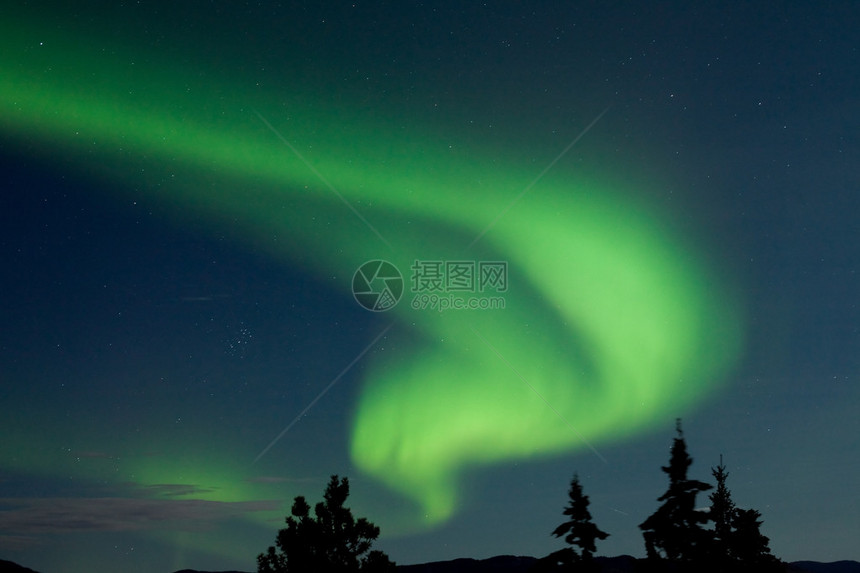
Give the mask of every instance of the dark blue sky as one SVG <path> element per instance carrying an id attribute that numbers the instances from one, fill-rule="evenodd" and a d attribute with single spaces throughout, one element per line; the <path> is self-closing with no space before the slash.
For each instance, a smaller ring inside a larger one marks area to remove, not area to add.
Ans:
<path id="1" fill-rule="evenodd" d="M 352 463 L 348 438 L 367 360 L 422 342 L 399 322 L 254 466 L 253 459 L 367 347 L 392 319 L 360 309 L 348 289 L 353 268 L 321 274 L 312 263 L 315 236 L 295 235 L 309 247 L 303 256 L 277 257 L 237 219 L 209 220 L 205 206 L 178 209 L 168 201 L 172 183 L 137 177 L 138 157 L 117 158 L 102 148 L 71 150 L 55 132 L 0 117 L 0 302 L 0 398 L 4 443 L 0 452 L 0 556 L 42 571 L 220 569 L 253 569 L 255 555 L 272 543 L 281 518 L 267 521 L 258 515 L 284 515 L 294 494 L 318 499 L 331 473 L 350 476 L 355 510 L 383 527 L 378 545 L 400 564 L 511 553 L 541 556 L 562 546 L 549 535 L 560 521 L 570 476 L 578 471 L 599 527 L 611 534 L 598 553 L 645 555 L 638 525 L 657 507 L 677 415 L 683 418 L 694 478 L 707 480 L 723 453 L 737 504 L 761 510 L 773 553 L 786 560 L 858 559 L 858 406 L 860 402 L 860 277 L 860 56 L 855 38 L 860 12 L 854 3 L 785 3 L 775 7 L 605 3 L 517 3 L 424 5 L 393 3 L 253 5 L 85 4 L 77 8 L 32 1 L 11 10 L 34 30 L 33 43 L 59 32 L 90 38 L 108 53 L 132 54 L 139 65 L 174 61 L 178 70 L 198 69 L 194 86 L 228 77 L 243 102 L 223 97 L 224 107 L 248 110 L 276 97 L 288 104 L 321 93 L 314 107 L 335 125 L 378 118 L 380 128 L 432 126 L 458 144 L 516 160 L 536 175 L 608 105 L 608 112 L 552 170 L 575 177 L 643 185 L 627 191 L 662 215 L 665 224 L 696 247 L 741 305 L 745 332 L 741 357 L 715 393 L 632 434 L 594 443 L 605 462 L 587 448 L 470 470 L 465 477 L 465 501 L 449 521 L 425 530 L 390 508 L 406 503 Z M 10 114 L 19 86 L 0 84 L 4 114 Z M 47 73 L 3 57 L 21 76 Z M 356 223 L 346 207 L 333 218 L 335 226 Z M 0 42 L 9 55 L 22 48 L 18 37 Z M 233 475 L 248 486 L 226 491 Z M 372 218 L 372 204 L 354 207 Z"/>

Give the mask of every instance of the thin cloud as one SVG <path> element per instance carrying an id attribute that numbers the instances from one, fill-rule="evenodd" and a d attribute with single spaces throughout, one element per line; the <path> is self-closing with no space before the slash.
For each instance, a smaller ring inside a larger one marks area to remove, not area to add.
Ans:
<path id="1" fill-rule="evenodd" d="M 12 535 L 0 534 L 0 548 L 4 551 L 19 551 L 31 548 L 42 544 L 42 541 L 36 537 L 20 535 Z"/>
<path id="2" fill-rule="evenodd" d="M 258 477 L 247 478 L 245 481 L 248 483 L 272 484 L 285 483 L 311 483 L 320 481 L 314 478 L 296 478 L 273 476 L 260 476 Z"/>
<path id="3" fill-rule="evenodd" d="M 176 497 L 212 493 L 216 490 L 212 488 L 206 488 L 191 484 L 154 484 L 145 486 L 141 485 L 137 487 L 146 494 L 150 495 L 172 497 Z"/>
<path id="4" fill-rule="evenodd" d="M 90 531 L 108 531 L 117 532 L 153 529 L 197 530 L 210 526 L 212 522 L 256 512 L 274 511 L 282 508 L 282 501 L 272 500 L 226 502 L 199 500 L 179 500 L 112 498 L 0 498 L 0 506 L 5 507 L 0 512 L 0 536 L 5 532 L 14 533 L 14 537 L 26 541 L 28 535 Z"/>

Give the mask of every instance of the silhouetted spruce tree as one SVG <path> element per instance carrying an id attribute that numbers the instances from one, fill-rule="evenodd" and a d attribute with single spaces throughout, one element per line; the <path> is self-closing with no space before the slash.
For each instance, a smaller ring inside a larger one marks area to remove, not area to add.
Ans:
<path id="1" fill-rule="evenodd" d="M 582 564 L 586 566 L 577 567 L 578 571 L 586 570 L 586 567 L 591 564 L 593 555 L 596 550 L 596 540 L 605 540 L 609 535 L 598 528 L 593 522 L 588 507 L 590 503 L 588 496 L 583 494 L 582 488 L 577 474 L 574 474 L 569 491 L 569 503 L 562 513 L 569 518 L 551 533 L 556 537 L 564 536 L 565 541 L 572 546 L 554 553 L 549 557 L 557 564 L 567 565 Z M 575 548 L 580 548 L 578 553 Z"/>
<path id="2" fill-rule="evenodd" d="M 717 487 L 714 493 L 709 496 L 711 503 L 710 515 L 714 522 L 713 557 L 712 561 L 713 569 L 726 572 L 753 571 L 780 571 L 780 561 L 770 554 L 769 539 L 760 532 L 760 513 L 755 510 L 745 510 L 737 508 L 726 485 L 728 474 L 720 457 L 720 465 L 712 469 L 712 473 L 717 482 Z"/>
<path id="3" fill-rule="evenodd" d="M 669 477 L 669 488 L 658 500 L 663 504 L 639 526 L 643 531 L 647 555 L 652 560 L 666 559 L 679 562 L 703 562 L 707 556 L 712 534 L 701 526 L 709 520 L 708 514 L 696 510 L 696 494 L 713 488 L 708 483 L 687 479 L 687 473 L 693 459 L 688 455 L 679 418 L 676 422 L 677 437 L 673 441 L 669 465 L 661 468 Z"/>
<path id="4" fill-rule="evenodd" d="M 732 499 L 731 494 L 726 485 L 728 473 L 720 455 L 720 465 L 712 469 L 712 474 L 716 481 L 716 489 L 709 497 L 711 503 L 710 516 L 714 523 L 714 556 L 717 563 L 724 564 L 730 562 L 733 558 L 731 547 L 731 536 L 733 520 L 735 515 L 735 505 Z"/>
<path id="5" fill-rule="evenodd" d="M 310 517 L 310 507 L 303 496 L 296 497 L 291 510 L 291 515 L 286 518 L 287 527 L 277 532 L 276 547 L 269 546 L 268 551 L 257 557 L 258 573 L 301 573 L 315 571 L 336 573 L 375 572 L 394 572 L 395 566 L 382 551 L 370 551 L 371 544 L 379 536 L 379 528 L 364 518 L 354 519 L 350 509 L 343 506 L 349 494 L 348 479 L 333 475 L 330 480 L 324 494 L 324 501 L 316 504 L 314 511 L 315 517 Z"/>
<path id="6" fill-rule="evenodd" d="M 732 557 L 741 566 L 737 570 L 762 572 L 780 570 L 780 561 L 772 555 L 769 546 L 769 539 L 760 532 L 760 527 L 762 523 L 759 519 L 762 515 L 757 510 L 749 509 L 735 509 L 732 523 L 733 529 L 730 533 L 729 544 Z"/>

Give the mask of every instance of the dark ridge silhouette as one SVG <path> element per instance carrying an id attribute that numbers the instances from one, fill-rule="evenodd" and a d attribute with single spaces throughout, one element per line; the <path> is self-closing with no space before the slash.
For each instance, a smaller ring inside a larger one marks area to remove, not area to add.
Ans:
<path id="1" fill-rule="evenodd" d="M 529 573 L 539 559 L 528 556 L 497 556 L 481 560 L 466 558 L 420 564 L 395 566 L 398 573 Z M 799 561 L 786 564 L 784 573 L 860 573 L 860 562 L 849 560 L 832 562 Z M 598 564 L 600 573 L 638 573 L 643 570 L 642 565 L 648 560 L 635 558 L 627 555 L 612 557 L 595 557 L 594 561 Z M 0 560 L 0 573 L 40 573 L 34 570 L 6 560 Z M 188 569 L 182 569 L 173 573 L 252 573 L 248 571 L 237 571 L 233 570 L 216 572 Z"/>
<path id="2" fill-rule="evenodd" d="M 845 560 L 840 561 L 825 563 L 813 561 L 799 561 L 791 563 L 790 566 L 798 568 L 791 571 L 801 571 L 807 573 L 860 573 L 860 562 Z"/>
<path id="3" fill-rule="evenodd" d="M 540 570 L 540 560 L 532 557 L 524 556 L 498 556 L 482 560 L 470 559 L 460 559 L 415 565 L 405 565 L 397 566 L 397 573 L 535 573 Z M 600 573 L 642 573 L 652 570 L 653 564 L 646 558 L 638 559 L 628 555 L 612 557 L 594 557 L 594 563 Z M 800 561 L 782 565 L 784 573 L 860 573 L 860 561 L 841 561 L 829 563 L 810 561 Z M 673 571 L 679 573 L 689 573 L 691 569 L 685 568 L 685 564 L 664 563 L 665 568 L 659 571 Z M 559 571 L 579 571 L 574 569 L 555 569 Z"/>
<path id="4" fill-rule="evenodd" d="M 469 558 L 462 558 L 449 561 L 432 562 L 423 564 L 398 566 L 396 571 L 406 573 L 476 573 L 491 572 L 517 573 L 529 571 L 538 560 L 534 557 L 522 556 L 507 556 L 497 556 L 481 560 Z"/>
<path id="5" fill-rule="evenodd" d="M 39 573 L 29 568 L 25 567 L 13 562 L 5 560 L 0 560 L 0 573 Z"/>
<path id="6" fill-rule="evenodd" d="M 174 572 L 175 573 L 246 573 L 248 572 L 236 571 L 230 571 L 212 572 L 198 571 L 190 569 L 184 569 Z"/>

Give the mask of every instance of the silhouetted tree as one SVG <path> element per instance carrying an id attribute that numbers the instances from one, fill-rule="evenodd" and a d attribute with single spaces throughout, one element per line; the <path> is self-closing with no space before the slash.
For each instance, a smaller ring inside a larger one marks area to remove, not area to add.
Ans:
<path id="1" fill-rule="evenodd" d="M 706 558 L 712 534 L 701 526 L 709 520 L 709 514 L 696 510 L 696 494 L 713 488 L 710 484 L 686 478 L 692 459 L 688 454 L 679 418 L 676 422 L 677 437 L 673 441 L 669 465 L 661 468 L 669 477 L 669 488 L 658 500 L 664 503 L 639 526 L 643 531 L 647 555 L 650 559 L 665 559 L 684 562 L 700 562 Z"/>
<path id="2" fill-rule="evenodd" d="M 720 456 L 720 465 L 712 469 L 712 473 L 717 482 L 716 491 L 709 496 L 711 503 L 710 515 L 714 522 L 713 556 L 712 565 L 715 570 L 730 572 L 779 570 L 780 561 L 770 554 L 769 539 L 760 533 L 761 515 L 757 510 L 747 510 L 736 508 L 726 484 L 728 474 Z"/>
<path id="3" fill-rule="evenodd" d="M 574 474 L 569 491 L 569 503 L 562 513 L 569 518 L 551 533 L 556 537 L 564 536 L 565 541 L 572 546 L 554 553 L 549 557 L 557 563 L 571 566 L 575 563 L 590 563 L 596 548 L 596 540 L 605 540 L 609 535 L 598 528 L 593 522 L 588 507 L 590 503 L 588 496 L 583 494 L 582 488 L 577 474 Z M 575 548 L 579 547 L 579 553 Z"/>
<path id="4" fill-rule="evenodd" d="M 709 497 L 711 503 L 710 516 L 714 523 L 714 558 L 720 562 L 727 562 L 733 559 L 731 548 L 731 536 L 732 526 L 735 514 L 735 505 L 726 484 L 728 473 L 720 455 L 720 465 L 712 469 L 712 474 L 716 481 L 716 489 Z"/>
<path id="5" fill-rule="evenodd" d="M 749 509 L 735 509 L 732 523 L 733 527 L 729 539 L 729 544 L 732 557 L 742 565 L 746 570 L 757 571 L 778 570 L 779 560 L 771 554 L 769 546 L 769 538 L 760 533 L 760 527 L 762 523 L 759 519 L 762 515 L 757 510 Z"/>
<path id="6" fill-rule="evenodd" d="M 394 572 L 395 566 L 383 552 L 370 550 L 372 543 L 379 535 L 379 528 L 364 518 L 354 519 L 350 509 L 343 506 L 349 494 L 348 479 L 332 475 L 324 494 L 324 501 L 316 504 L 314 511 L 315 517 L 310 517 L 310 507 L 303 496 L 296 497 L 291 510 L 291 515 L 286 518 L 287 527 L 277 532 L 276 547 L 269 546 L 268 551 L 257 557 L 258 573 L 301 573 L 313 571 L 322 571 L 334 573 L 375 572 Z"/>

